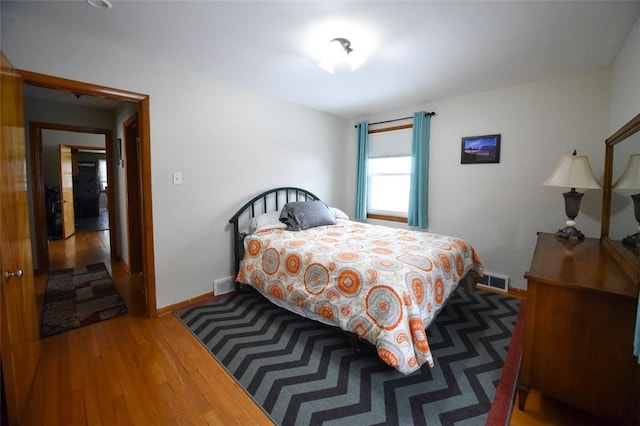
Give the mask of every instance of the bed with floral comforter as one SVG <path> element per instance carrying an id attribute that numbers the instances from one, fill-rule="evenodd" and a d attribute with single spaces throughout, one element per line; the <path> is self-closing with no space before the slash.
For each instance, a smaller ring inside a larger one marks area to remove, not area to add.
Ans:
<path id="1" fill-rule="evenodd" d="M 424 364 L 434 365 L 427 338 L 426 329 L 465 276 L 482 275 L 482 265 L 473 247 L 461 239 L 454 237 L 337 219 L 333 225 L 315 226 L 308 229 L 292 231 L 279 226 L 264 226 L 243 238 L 244 256 L 240 262 L 236 280 L 254 287 L 273 302 L 301 315 L 336 326 L 372 343 L 383 361 L 405 374 L 413 373 Z"/>

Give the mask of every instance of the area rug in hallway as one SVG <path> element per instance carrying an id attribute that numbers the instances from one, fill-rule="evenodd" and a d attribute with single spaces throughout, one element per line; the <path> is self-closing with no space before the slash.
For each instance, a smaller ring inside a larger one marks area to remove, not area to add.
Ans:
<path id="1" fill-rule="evenodd" d="M 111 278 L 103 263 L 80 267 L 53 271 L 49 271 L 45 293 L 40 335 L 46 337 L 86 325 L 112 318 L 128 311 Z"/>
<path id="2" fill-rule="evenodd" d="M 223 299 L 201 303 L 176 311 L 177 316 L 278 425 L 354 424 L 363 425 L 455 424 L 484 425 L 494 397 L 521 301 L 499 294 L 461 286 L 428 330 L 430 346 L 435 359 L 435 368 L 425 366 L 415 373 L 405 376 L 381 362 L 372 346 L 359 355 L 354 352 L 346 336 L 340 330 L 301 317 L 273 305 L 253 291 L 241 292 Z"/>

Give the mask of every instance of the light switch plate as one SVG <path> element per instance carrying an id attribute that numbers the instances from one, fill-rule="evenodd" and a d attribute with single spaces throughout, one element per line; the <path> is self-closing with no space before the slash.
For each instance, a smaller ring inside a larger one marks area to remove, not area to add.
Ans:
<path id="1" fill-rule="evenodd" d="M 173 172 L 173 184 L 176 185 L 181 185 L 182 183 L 182 173 L 180 172 Z"/>

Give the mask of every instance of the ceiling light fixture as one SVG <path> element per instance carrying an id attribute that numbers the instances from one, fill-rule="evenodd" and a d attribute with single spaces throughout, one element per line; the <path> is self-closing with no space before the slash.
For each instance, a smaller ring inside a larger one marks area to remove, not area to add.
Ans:
<path id="1" fill-rule="evenodd" d="M 319 65 L 321 68 L 330 73 L 334 72 L 336 65 L 345 62 L 349 64 L 351 70 L 354 71 L 364 63 L 365 57 L 354 51 L 349 40 L 345 38 L 334 38 L 329 43 L 324 53 L 323 58 Z"/>
<path id="2" fill-rule="evenodd" d="M 111 9 L 112 7 L 112 3 L 108 0 L 86 0 L 87 3 L 92 6 L 97 8 L 104 9 Z"/>

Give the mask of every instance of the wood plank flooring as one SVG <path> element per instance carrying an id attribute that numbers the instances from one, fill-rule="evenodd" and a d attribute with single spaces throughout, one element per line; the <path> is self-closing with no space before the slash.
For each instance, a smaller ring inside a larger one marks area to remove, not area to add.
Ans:
<path id="1" fill-rule="evenodd" d="M 109 258 L 109 239 L 108 230 L 92 233 L 79 233 L 65 241 L 50 241 L 51 270 L 99 262 L 106 263 L 129 310 L 125 315 L 47 338 L 42 340 L 42 355 L 24 422 L 26 426 L 59 425 L 267 425 L 272 423 L 264 413 L 200 344 L 172 313 L 152 320 L 146 318 L 141 280 L 139 276 L 129 276 L 120 264 L 111 265 Z M 511 425 L 587 424 L 581 414 L 559 403 L 543 398 L 532 391 L 525 413 L 515 409 Z M 36 277 L 40 309 L 47 276 Z"/>
<path id="2" fill-rule="evenodd" d="M 24 424 L 31 425 L 208 425 L 214 424 L 268 425 L 273 423 L 198 342 L 173 314 L 151 319 L 144 318 L 144 300 L 140 276 L 128 276 L 120 265 L 110 265 L 108 247 L 109 241 L 108 230 L 94 233 L 79 233 L 65 241 L 50 241 L 50 261 L 52 270 L 99 262 L 106 264 L 128 308 L 128 313 L 112 319 L 42 339 L 42 354 Z M 46 279 L 44 275 L 36 279 L 41 308 Z"/>

